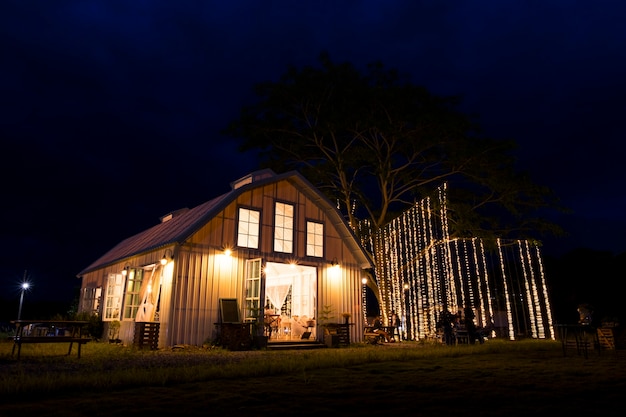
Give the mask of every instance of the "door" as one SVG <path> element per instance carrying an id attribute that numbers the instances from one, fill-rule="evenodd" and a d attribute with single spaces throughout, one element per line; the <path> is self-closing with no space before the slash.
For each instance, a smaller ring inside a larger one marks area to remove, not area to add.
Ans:
<path id="1" fill-rule="evenodd" d="M 316 339 L 314 320 L 316 316 L 317 294 L 317 271 L 316 267 L 269 262 L 265 266 L 264 316 L 266 325 L 266 334 L 270 337 L 270 341 L 287 340 L 298 340 L 305 339 L 312 340 Z"/>

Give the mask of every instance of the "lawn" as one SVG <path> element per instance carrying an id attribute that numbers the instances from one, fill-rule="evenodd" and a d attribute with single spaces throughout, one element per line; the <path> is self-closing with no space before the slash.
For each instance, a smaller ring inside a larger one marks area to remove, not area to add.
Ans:
<path id="1" fill-rule="evenodd" d="M 11 343 L 0 343 L 0 415 L 74 416 L 171 415 L 192 417 L 224 414 L 228 416 L 263 415 L 273 412 L 302 416 L 323 414 L 362 415 L 397 413 L 404 415 L 536 416 L 541 415 L 623 415 L 622 401 L 626 388 L 625 351 L 592 351 L 587 358 L 570 349 L 565 356 L 558 341 L 512 341 L 490 340 L 483 345 L 446 346 L 411 343 L 388 344 L 381 346 L 357 345 L 347 348 L 281 352 L 273 351 L 231 352 L 219 349 L 188 348 L 181 350 L 140 351 L 133 348 L 94 342 L 85 345 L 80 360 L 74 354 L 66 357 L 67 345 L 24 345 L 20 362 L 11 357 Z"/>

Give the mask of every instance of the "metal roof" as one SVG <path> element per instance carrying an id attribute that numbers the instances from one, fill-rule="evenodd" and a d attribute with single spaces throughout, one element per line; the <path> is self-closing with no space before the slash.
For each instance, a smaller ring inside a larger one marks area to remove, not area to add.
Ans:
<path id="1" fill-rule="evenodd" d="M 364 269 L 372 266 L 371 259 L 358 242 L 352 230 L 348 225 L 341 214 L 322 193 L 300 174 L 296 171 L 292 171 L 282 174 L 275 174 L 269 170 L 257 171 L 256 180 L 249 182 L 237 188 L 233 186 L 237 181 L 230 184 L 234 187 L 231 191 L 190 209 L 183 209 L 172 213 L 171 218 L 122 241 L 94 262 L 77 274 L 78 277 L 90 272 L 110 265 L 139 254 L 148 252 L 174 244 L 182 244 L 191 236 L 240 195 L 244 192 L 271 183 L 286 180 L 290 182 L 310 199 L 323 208 L 332 224 L 337 229 L 351 251 Z M 162 219 L 170 216 L 166 215 Z"/>

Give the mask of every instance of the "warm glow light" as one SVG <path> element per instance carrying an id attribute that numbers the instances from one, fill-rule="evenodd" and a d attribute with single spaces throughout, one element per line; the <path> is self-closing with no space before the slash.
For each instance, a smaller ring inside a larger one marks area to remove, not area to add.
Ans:
<path id="1" fill-rule="evenodd" d="M 230 248 L 226 248 L 224 251 L 224 255 L 230 257 L 232 254 L 232 250 Z"/>
<path id="2" fill-rule="evenodd" d="M 165 266 L 170 260 L 173 260 L 173 256 L 172 249 L 168 249 L 170 248 L 166 249 L 164 254 L 161 260 L 160 261 L 161 265 Z"/>
<path id="3" fill-rule="evenodd" d="M 361 281 L 363 285 L 366 285 L 368 280 L 366 277 L 363 277 Z"/>

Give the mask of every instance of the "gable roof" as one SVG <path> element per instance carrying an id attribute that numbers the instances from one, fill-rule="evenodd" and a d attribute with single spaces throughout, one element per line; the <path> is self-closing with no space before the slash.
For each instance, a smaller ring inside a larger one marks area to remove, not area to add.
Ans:
<path id="1" fill-rule="evenodd" d="M 291 183 L 312 201 L 322 207 L 331 223 L 338 231 L 340 235 L 363 269 L 372 267 L 371 259 L 359 243 L 353 232 L 339 211 L 335 209 L 328 199 L 315 187 L 298 172 L 292 171 L 282 174 L 276 174 L 270 170 L 260 170 L 231 183 L 232 190 L 191 209 L 182 209 L 162 217 L 162 222 L 148 229 L 122 241 L 94 262 L 77 274 L 78 277 L 90 272 L 121 261 L 136 255 L 166 247 L 173 244 L 182 244 L 191 236 L 244 192 L 270 183 L 286 180 Z"/>

